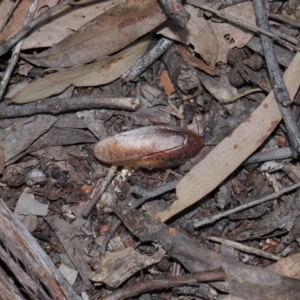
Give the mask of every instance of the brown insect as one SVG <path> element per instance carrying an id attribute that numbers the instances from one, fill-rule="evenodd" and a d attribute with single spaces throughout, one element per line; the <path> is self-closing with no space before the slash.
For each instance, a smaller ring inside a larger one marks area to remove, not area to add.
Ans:
<path id="1" fill-rule="evenodd" d="M 121 133 L 98 142 L 95 147 L 94 152 L 97 159 L 108 164 L 127 167 L 138 168 L 157 169 L 167 168 L 180 165 L 195 156 L 201 149 L 203 145 L 203 141 L 201 137 L 193 131 L 174 126 L 164 126 L 149 126 Z"/>

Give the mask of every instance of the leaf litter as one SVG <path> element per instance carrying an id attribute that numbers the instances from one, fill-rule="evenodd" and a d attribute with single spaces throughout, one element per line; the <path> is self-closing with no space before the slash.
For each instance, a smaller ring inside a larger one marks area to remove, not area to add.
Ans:
<path id="1" fill-rule="evenodd" d="M 198 237 L 204 238 L 210 235 L 222 235 L 229 239 L 250 242 L 253 248 L 258 247 L 282 256 L 298 252 L 299 209 L 292 194 L 220 220 L 210 227 L 197 229 L 190 226 L 195 218 L 207 216 L 259 198 L 260 189 L 270 194 L 269 175 L 265 178 L 254 165 L 244 168 L 241 164 L 259 148 L 277 150 L 279 143 L 285 146 L 284 131 L 277 127 L 282 118 L 272 92 L 266 97 L 265 91 L 247 95 L 251 84 L 264 87 L 264 70 L 252 69 L 248 62 L 255 56 L 246 45 L 254 34 L 215 18 L 189 5 L 184 6 L 191 16 L 186 28 L 171 34 L 166 32 L 172 27 L 157 32 L 185 44 L 176 43 L 166 54 L 175 59 L 171 68 L 164 56 L 156 62 L 134 82 L 124 83 L 119 79 L 145 52 L 150 42 L 150 37 L 132 44 L 137 39 L 161 25 L 167 18 L 157 3 L 152 1 L 128 1 L 113 7 L 50 49 L 35 55 L 22 54 L 23 58 L 37 65 L 58 68 L 89 63 L 53 73 L 35 81 L 11 97 L 14 104 L 35 101 L 62 93 L 69 86 L 74 87 L 67 97 L 91 95 L 106 97 L 112 95 L 121 97 L 138 96 L 142 105 L 134 112 L 110 109 L 85 110 L 55 117 L 44 114 L 18 120 L 10 119 L 0 121 L 0 143 L 4 150 L 0 154 L 0 166 L 4 171 L 1 196 L 18 213 L 17 205 L 33 206 L 34 201 L 47 201 L 50 191 L 57 196 L 42 209 L 48 224 L 38 222 L 39 206 L 26 217 L 17 216 L 29 230 L 46 238 L 51 237 L 50 244 L 54 261 L 59 262 L 65 275 L 77 291 L 92 295 L 91 281 L 97 281 L 99 289 L 105 293 L 108 286 L 117 286 L 121 283 L 132 284 L 129 278 L 139 280 L 138 270 L 144 272 L 147 278 L 155 278 L 157 270 L 169 276 L 174 259 L 189 272 L 197 272 L 222 266 L 228 276 L 224 282 L 214 283 L 214 287 L 228 294 L 226 299 L 273 299 L 292 298 L 299 294 L 297 276 L 298 265 L 294 262 L 295 272 L 288 272 L 290 261 L 297 260 L 297 253 L 263 269 L 270 261 L 266 259 L 257 259 L 255 255 L 240 252 L 239 262 L 235 262 L 218 254 L 218 247 L 209 242 L 214 251 L 199 245 Z M 129 182 L 125 170 L 120 171 L 106 191 L 90 220 L 83 219 L 82 214 L 97 190 L 97 184 L 105 183 L 108 166 L 100 165 L 93 156 L 91 144 L 96 142 L 95 136 L 100 139 L 133 128 L 152 124 L 187 125 L 195 131 L 200 130 L 206 141 L 204 149 L 194 158 L 167 176 L 162 170 L 147 171 L 136 170 Z M 300 82 L 298 74 L 300 59 L 297 53 L 285 72 L 284 78 L 291 97 L 297 104 L 299 100 L 297 93 Z M 289 158 L 281 162 L 281 169 L 274 170 L 273 186 L 283 187 L 299 180 L 300 176 L 287 170 L 294 162 Z M 254 15 L 251 2 L 244 2 L 221 10 L 254 23 Z M 134 204 L 133 187 L 141 186 L 153 201 L 143 206 L 143 213 L 125 208 Z M 161 198 L 154 194 L 163 181 L 182 178 L 176 188 L 176 195 L 164 192 Z M 119 227 L 106 250 L 106 239 L 110 234 L 112 208 L 129 230 Z M 235 47 L 241 48 L 242 58 L 234 67 L 226 65 L 229 50 Z M 21 203 L 24 187 L 33 185 L 30 203 Z M 240 85 L 235 85 L 229 75 L 231 69 L 245 79 Z M 239 95 L 245 95 L 236 102 L 223 106 L 224 99 L 233 99 Z M 157 250 L 156 241 L 168 252 L 168 258 Z M 94 22 L 99 22 L 96 38 L 92 36 Z M 158 222 L 153 216 L 162 221 L 173 220 L 171 227 Z M 26 76 L 37 78 L 41 75 L 31 75 L 40 68 L 35 67 Z M 195 237 L 191 239 L 181 231 L 179 225 Z M 39 39 L 36 34 L 31 47 L 37 48 Z M 23 78 L 15 74 L 11 85 Z M 42 181 L 31 174 L 45 174 Z M 272 287 L 263 285 L 266 280 L 271 283 Z M 22 11 L 17 10 L 12 22 Z M 29 3 L 23 1 L 24 12 Z M 65 38 L 59 32 L 56 38 Z M 41 45 L 50 46 L 40 39 Z M 196 91 L 193 85 L 199 81 Z M 91 262 L 97 256 L 100 261 Z M 169 21 L 162 26 L 171 26 Z M 116 199 L 123 200 L 116 205 Z M 8 26 L 6 32 L 13 30 Z M 162 199 L 171 199 L 168 203 Z"/>
<path id="2" fill-rule="evenodd" d="M 77 65 L 87 63 L 102 58 L 123 48 L 150 31 L 166 20 L 166 16 L 155 1 L 147 0 L 142 2 L 134 0 L 129 0 L 124 3 L 117 5 L 103 13 L 83 26 L 70 36 L 53 46 L 49 49 L 37 55 L 23 55 L 22 58 L 36 65 L 41 66 L 55 68 L 71 67 Z M 72 52 L 71 56 L 68 54 Z"/>
<path id="3" fill-rule="evenodd" d="M 150 36 L 146 36 L 146 37 L 129 46 L 129 47 L 116 54 L 92 63 L 67 69 L 47 76 L 39 80 L 32 83 L 11 97 L 11 101 L 17 103 L 26 103 L 49 97 L 60 93 L 67 89 L 70 86 L 82 87 L 87 86 L 96 86 L 109 83 L 117 79 L 133 65 L 145 52 L 150 42 Z"/>

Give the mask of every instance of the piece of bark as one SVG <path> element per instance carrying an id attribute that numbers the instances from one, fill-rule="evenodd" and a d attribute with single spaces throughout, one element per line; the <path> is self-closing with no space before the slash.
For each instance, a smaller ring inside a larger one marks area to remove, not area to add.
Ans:
<path id="1" fill-rule="evenodd" d="M 103 255 L 98 256 L 93 260 L 92 265 L 95 271 L 91 273 L 90 280 L 94 282 L 100 282 L 104 283 L 109 286 L 114 288 L 118 287 L 126 280 L 135 274 L 135 273 L 161 261 L 165 254 L 165 251 L 160 247 L 153 255 L 143 254 L 131 248 L 126 248 L 119 251 L 109 252 Z"/>
<path id="2" fill-rule="evenodd" d="M 18 300 L 25 300 L 25 298 L 21 296 L 20 290 L 19 292 L 13 282 L 13 281 L 8 275 L 1 267 L 0 270 L 0 283 L 1 281 L 0 287 L 0 291 L 1 299 Z"/>
<path id="3" fill-rule="evenodd" d="M 119 207 L 114 207 L 114 210 L 133 234 L 143 241 L 153 241 L 159 240 L 161 245 L 168 253 L 172 257 L 180 261 L 189 272 L 197 272 L 209 269 L 223 267 L 226 274 L 226 278 L 225 282 L 212 283 L 213 286 L 224 292 L 233 294 L 248 300 L 259 299 L 298 299 L 300 294 L 300 289 L 299 280 L 286 277 L 261 269 L 245 265 L 239 262 L 233 261 L 225 258 L 221 255 L 210 250 L 203 248 L 194 240 L 181 232 L 171 228 L 164 224 L 139 211 L 135 211 Z"/>
<path id="4" fill-rule="evenodd" d="M 166 94 L 168 95 L 166 96 L 171 96 L 173 92 L 174 94 L 175 89 L 173 84 L 171 80 L 167 71 L 165 70 L 161 73 L 160 78 L 160 79 Z"/>
<path id="5" fill-rule="evenodd" d="M 214 68 L 208 65 L 201 60 L 195 56 L 189 51 L 184 47 L 179 45 L 175 45 L 174 49 L 177 54 L 180 55 L 185 62 L 193 67 L 195 67 L 199 69 L 212 76 L 216 76 L 219 75 L 215 72 Z"/>
<path id="6" fill-rule="evenodd" d="M 4 203 L 0 200 L 0 240 L 4 248 L 0 255 L 2 261 L 7 265 L 8 269 L 9 265 L 17 261 L 26 268 L 26 273 L 29 275 L 27 279 L 31 281 L 32 287 L 36 287 L 41 293 L 33 294 L 38 299 L 48 299 L 43 296 L 43 291 L 47 296 L 47 294 L 53 299 L 72 299 L 79 300 L 81 299 L 68 283 L 66 280 L 56 268 L 53 263 L 44 251 L 40 247 L 36 241 L 19 220 L 9 210 Z M 30 286 L 23 286 L 24 290 L 28 289 L 32 291 Z M 5 253 L 9 256 L 11 252 L 11 257 L 3 257 Z M 18 278 L 19 274 L 13 273 Z M 35 282 L 34 278 L 39 278 Z M 19 269 L 23 271 L 23 269 L 19 267 Z"/>

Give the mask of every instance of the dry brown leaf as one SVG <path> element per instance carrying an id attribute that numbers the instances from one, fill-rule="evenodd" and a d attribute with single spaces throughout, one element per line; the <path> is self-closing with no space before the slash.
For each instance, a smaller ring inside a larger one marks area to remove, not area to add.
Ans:
<path id="1" fill-rule="evenodd" d="M 0 143 L 4 149 L 5 157 L 6 162 L 13 158 L 22 152 L 30 145 L 39 137 L 43 134 L 48 131 L 57 120 L 57 116 L 47 115 L 39 115 L 28 118 L 20 118 L 13 124 L 7 128 L 0 131 Z"/>
<path id="2" fill-rule="evenodd" d="M 228 136 L 217 146 L 180 181 L 176 188 L 178 198 L 169 209 L 156 215 L 159 220 L 165 221 L 186 208 L 195 203 L 212 191 L 234 171 L 238 168 L 240 164 L 252 154 L 265 140 L 279 123 L 282 117 L 272 91 L 256 110 Z M 293 99 L 300 85 L 300 76 L 299 72 L 300 66 L 300 53 L 297 53 L 284 75 L 284 79 L 291 98 Z"/>
<path id="3" fill-rule="evenodd" d="M 58 43 L 72 34 L 82 26 L 110 8 L 125 1 L 123 0 L 105 1 L 101 2 L 92 0 L 81 1 L 80 2 L 81 5 L 75 6 L 71 10 L 69 6 L 65 7 L 41 24 L 38 29 L 33 32 L 25 39 L 21 49 L 28 49 L 44 47 L 50 47 Z M 49 6 L 48 0 L 45 0 Z"/>
<path id="4" fill-rule="evenodd" d="M 55 68 L 69 67 L 90 62 L 102 58 L 123 48 L 145 34 L 149 32 L 166 20 L 166 17 L 156 0 L 146 0 L 142 1 L 136 0 L 127 0 L 126 2 L 113 7 L 97 17 L 68 37 L 56 45 L 45 51 L 36 55 L 22 55 L 22 58 L 36 65 Z"/>
<path id="5" fill-rule="evenodd" d="M 23 26 L 28 10 L 30 7 L 32 3 L 32 1 L 28 0 L 22 0 L 24 1 L 20 1 L 20 2 L 16 8 L 10 21 L 4 28 L 2 32 L 0 34 L 0 43 L 4 42 L 9 38 L 16 34 Z M 9 1 L 5 0 L 6 4 L 2 3 L 0 8 L 1 14 L 2 15 L 6 14 L 5 17 L 13 6 L 15 4 L 11 1 Z M 3 4 L 4 8 L 5 9 L 1 9 Z M 4 17 L 3 20 L 5 19 Z"/>
<path id="6" fill-rule="evenodd" d="M 26 103 L 49 97 L 49 96 L 61 93 L 62 92 L 71 85 L 79 87 L 86 86 L 96 86 L 109 83 L 115 80 L 132 67 L 132 66 L 145 52 L 151 40 L 151 36 L 148 35 L 117 54 L 103 59 L 90 64 L 75 67 L 52 74 L 34 82 L 24 88 L 11 97 L 11 101 L 18 103 Z"/>
<path id="7" fill-rule="evenodd" d="M 217 62 L 221 61 L 227 64 L 227 54 L 229 50 L 235 47 L 241 48 L 245 46 L 250 40 L 254 34 L 250 31 L 241 28 L 229 23 L 217 23 L 212 21 L 208 21 L 209 25 L 213 30 L 217 39 L 218 43 L 218 53 Z M 228 13 L 236 18 L 243 20 L 247 20 L 247 22 L 253 24 L 251 25 L 256 25 L 254 11 L 252 2 L 248 1 L 249 2 L 240 3 L 220 10 L 220 12 Z"/>
<path id="8" fill-rule="evenodd" d="M 174 93 L 175 89 L 173 84 L 169 76 L 169 74 L 167 70 L 165 70 L 161 73 L 160 78 L 161 82 L 164 88 L 166 94 L 169 96 L 173 93 Z"/>
<path id="9" fill-rule="evenodd" d="M 218 75 L 214 70 L 214 68 L 210 66 L 209 66 L 196 57 L 190 52 L 185 48 L 180 45 L 175 45 L 175 52 L 180 55 L 185 62 L 191 66 L 195 67 L 199 69 L 212 76 L 214 76 Z"/>
<path id="10" fill-rule="evenodd" d="M 206 20 L 202 17 L 198 17 L 199 9 L 193 7 L 189 5 L 184 5 L 185 9 L 190 13 L 191 17 L 185 28 L 181 30 L 177 31 L 169 26 L 167 25 L 162 29 L 157 32 L 167 37 L 181 42 L 187 45 L 192 44 L 196 52 L 201 55 L 201 56 L 206 63 L 211 66 L 214 66 L 217 60 L 218 52 L 218 42 L 215 36 L 214 32 Z"/>
<path id="11" fill-rule="evenodd" d="M 203 86 L 204 86 L 206 90 L 208 90 L 211 95 L 222 103 L 224 99 L 227 99 L 232 98 L 238 95 L 238 90 L 233 86 L 230 83 L 227 75 L 222 75 L 218 77 L 213 77 L 209 76 L 202 72 L 200 73 L 199 71 L 199 77 Z M 229 111 L 232 109 L 227 106 L 227 108 Z"/>
<path id="12" fill-rule="evenodd" d="M 80 4 L 72 7 L 68 6 L 64 7 L 52 16 L 39 25 L 38 29 L 32 32 L 23 42 L 22 49 L 29 49 L 43 47 L 49 47 L 60 42 L 62 40 L 73 33 L 82 26 L 108 9 L 125 1 L 123 0 L 107 1 L 99 3 L 92 0 L 81 0 Z M 0 43 L 5 41 L 16 33 L 22 28 L 24 19 L 25 19 L 27 10 L 21 9 L 25 4 L 30 5 L 31 1 L 25 0 L 27 1 L 21 1 L 13 16 L 9 26 L 6 26 L 0 36 Z M 40 0 L 35 17 L 37 17 L 47 9 L 52 7 L 58 3 L 58 0 Z M 0 5 L 0 24 L 2 23 L 14 3 L 10 0 L 5 0 Z"/>

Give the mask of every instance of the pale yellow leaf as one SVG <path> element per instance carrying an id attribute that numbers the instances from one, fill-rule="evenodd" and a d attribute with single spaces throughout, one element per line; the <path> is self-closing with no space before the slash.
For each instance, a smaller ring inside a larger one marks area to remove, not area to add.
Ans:
<path id="1" fill-rule="evenodd" d="M 173 216 L 201 199 L 216 188 L 221 183 L 247 159 L 265 140 L 279 123 L 282 117 L 272 91 L 261 104 L 253 113 L 216 147 L 183 178 L 179 183 L 176 188 L 178 198 L 168 210 L 158 214 L 157 218 L 162 221 L 166 221 Z M 300 53 L 297 53 L 284 75 L 284 79 L 291 98 L 293 99 L 300 85 Z"/>
<path id="2" fill-rule="evenodd" d="M 11 97 L 11 100 L 16 103 L 26 103 L 49 97 L 62 92 L 71 85 L 79 87 L 86 86 L 96 86 L 109 83 L 115 80 L 132 67 L 135 62 L 144 54 L 151 40 L 151 36 L 148 35 L 141 40 L 136 42 L 127 48 L 115 55 L 104 58 L 91 64 L 79 66 L 71 68 L 52 74 L 34 82 L 24 88 Z"/>

